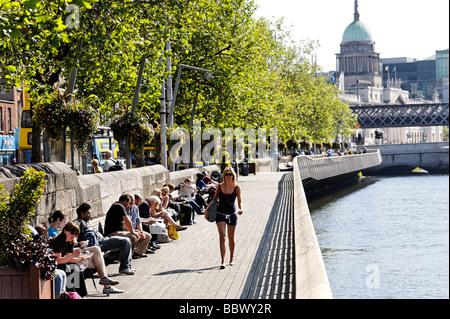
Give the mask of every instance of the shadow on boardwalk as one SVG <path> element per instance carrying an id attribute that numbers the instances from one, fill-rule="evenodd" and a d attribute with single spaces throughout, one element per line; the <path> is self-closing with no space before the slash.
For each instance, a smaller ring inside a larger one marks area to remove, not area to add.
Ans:
<path id="1" fill-rule="evenodd" d="M 154 276 L 162 276 L 174 274 L 196 273 L 201 273 L 205 271 L 214 270 L 212 269 L 217 269 L 217 266 L 213 266 L 215 267 L 210 267 L 199 269 L 181 269 L 173 270 L 157 273 L 154 274 Z"/>
<path id="2" fill-rule="evenodd" d="M 294 270 L 293 223 L 293 177 L 292 173 L 288 173 L 283 176 L 278 185 L 278 194 L 272 209 L 254 260 L 240 297 L 242 299 L 295 299 L 295 286 Z"/>

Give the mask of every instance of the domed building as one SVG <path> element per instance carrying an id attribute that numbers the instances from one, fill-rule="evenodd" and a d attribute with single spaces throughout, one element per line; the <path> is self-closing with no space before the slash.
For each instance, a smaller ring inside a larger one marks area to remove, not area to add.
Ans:
<path id="1" fill-rule="evenodd" d="M 370 30 L 360 19 L 358 8 L 358 0 L 355 0 L 354 9 L 354 21 L 348 25 L 343 34 L 340 46 L 340 53 L 336 54 L 336 77 L 339 83 L 339 89 L 342 93 L 341 100 L 351 105 L 404 104 L 408 104 L 412 102 L 409 97 L 409 92 L 401 89 L 401 82 L 396 79 L 389 79 L 383 88 L 382 76 L 383 72 L 380 60 L 380 54 L 375 51 L 375 43 Z M 390 127 L 374 129 L 357 129 L 352 141 L 360 145 L 383 144 L 390 143 L 395 144 L 443 141 L 442 127 Z M 376 131 L 383 133 L 383 140 L 376 139 Z"/>
<path id="2" fill-rule="evenodd" d="M 370 29 L 360 20 L 360 16 L 358 10 L 358 1 L 355 0 L 354 21 L 345 29 L 340 46 L 340 53 L 336 54 L 337 58 L 337 73 L 340 80 L 345 83 L 341 83 L 341 90 L 345 90 L 345 95 L 356 95 L 356 99 L 360 101 L 348 101 L 354 104 L 361 102 L 383 102 L 382 94 L 383 89 L 382 84 L 382 75 L 380 71 L 380 54 L 375 51 L 375 44 Z M 352 98 L 349 96 L 349 100 L 354 100 L 355 96 Z"/>

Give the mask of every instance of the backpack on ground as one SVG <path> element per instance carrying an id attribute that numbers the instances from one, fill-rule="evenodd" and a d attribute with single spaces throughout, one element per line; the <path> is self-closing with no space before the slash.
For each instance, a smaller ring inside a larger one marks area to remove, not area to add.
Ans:
<path id="1" fill-rule="evenodd" d="M 192 225 L 192 219 L 194 212 L 193 207 L 187 204 L 183 204 L 181 205 L 180 206 L 181 210 L 180 217 L 180 224 L 183 225 Z"/>

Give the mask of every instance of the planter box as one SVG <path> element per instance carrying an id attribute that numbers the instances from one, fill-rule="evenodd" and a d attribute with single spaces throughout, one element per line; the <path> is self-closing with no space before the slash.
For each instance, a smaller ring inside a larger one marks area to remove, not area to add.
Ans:
<path id="1" fill-rule="evenodd" d="M 54 285 L 53 280 L 49 280 L 45 281 L 41 279 L 40 270 L 32 264 L 29 271 L 24 271 L 24 272 L 8 267 L 0 267 L 0 299 L 54 299 L 55 296 L 54 291 Z"/>

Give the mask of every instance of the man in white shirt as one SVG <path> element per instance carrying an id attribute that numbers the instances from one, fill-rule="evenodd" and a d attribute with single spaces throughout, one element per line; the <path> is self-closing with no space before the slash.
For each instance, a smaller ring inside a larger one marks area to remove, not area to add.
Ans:
<path id="1" fill-rule="evenodd" d="M 190 201 L 195 199 L 194 196 L 197 191 L 196 187 L 193 185 L 192 185 L 190 180 L 188 179 L 186 179 L 184 183 L 180 188 L 179 200 L 180 199 L 184 199 L 182 200 Z"/>
<path id="2" fill-rule="evenodd" d="M 107 172 L 111 166 L 115 165 L 115 163 L 112 158 L 112 151 L 110 150 L 108 150 L 105 155 L 105 161 L 103 165 L 103 171 Z"/>

